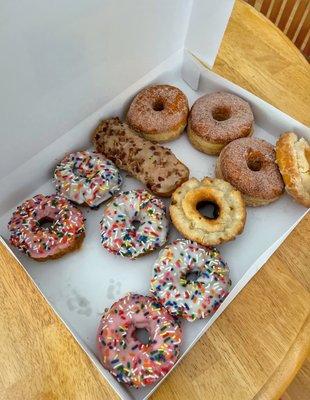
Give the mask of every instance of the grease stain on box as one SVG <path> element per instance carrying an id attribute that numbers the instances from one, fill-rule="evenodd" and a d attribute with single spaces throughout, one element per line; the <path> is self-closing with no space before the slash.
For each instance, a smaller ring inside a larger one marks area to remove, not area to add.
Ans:
<path id="1" fill-rule="evenodd" d="M 70 297 L 67 301 L 67 305 L 70 311 L 74 311 L 79 314 L 84 315 L 88 317 L 90 316 L 92 312 L 92 308 L 90 306 L 90 301 L 84 297 L 79 294 L 74 288 L 72 291 L 72 297 Z"/>

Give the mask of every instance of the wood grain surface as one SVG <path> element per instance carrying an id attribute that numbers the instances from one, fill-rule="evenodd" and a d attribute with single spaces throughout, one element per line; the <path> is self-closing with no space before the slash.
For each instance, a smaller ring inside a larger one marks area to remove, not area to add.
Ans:
<path id="1" fill-rule="evenodd" d="M 152 397 L 157 400 L 212 399 L 244 400 L 253 399 L 276 399 L 290 382 L 309 350 L 310 273 L 309 268 L 310 219 L 309 213 L 278 250 L 238 296 Z M 0 399 L 6 400 L 113 399 L 117 397 L 92 364 L 73 338 L 42 297 L 19 264 L 0 243 L 0 264 L 1 268 L 0 287 Z M 237 0 L 214 67 L 214 71 L 254 93 L 304 123 L 310 124 L 310 74 L 309 65 L 285 36 L 247 4 Z"/>

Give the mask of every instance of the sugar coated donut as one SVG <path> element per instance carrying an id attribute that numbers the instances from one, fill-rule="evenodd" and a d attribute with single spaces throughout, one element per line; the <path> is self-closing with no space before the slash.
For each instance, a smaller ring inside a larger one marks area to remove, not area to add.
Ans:
<path id="1" fill-rule="evenodd" d="M 84 204 L 94 208 L 118 192 L 122 182 L 122 178 L 118 170 L 115 165 L 101 154 L 89 151 L 79 151 L 68 155 L 57 165 L 54 174 L 56 189 L 59 194 L 78 204 Z"/>
<path id="2" fill-rule="evenodd" d="M 233 140 L 251 135 L 253 130 L 254 117 L 250 105 L 245 101 L 239 97 L 230 93 L 224 92 L 216 92 L 200 97 L 194 104 L 190 112 L 187 131 L 190 140 L 194 147 L 203 152 L 208 154 L 215 155 L 219 154 L 222 148 L 227 144 Z"/>
<path id="3" fill-rule="evenodd" d="M 113 304 L 102 318 L 99 327 L 97 337 L 98 348 L 102 364 L 120 382 L 137 388 L 154 383 L 165 375 L 174 365 L 179 355 L 182 333 L 179 324 L 155 298 L 134 294 L 129 294 Z M 136 335 L 136 329 L 146 329 L 149 335 L 149 341 L 145 344 L 139 341 Z"/>
<path id="4" fill-rule="evenodd" d="M 205 246 L 213 246 L 233 239 L 243 231 L 246 218 L 246 211 L 244 202 L 241 193 L 234 188 L 226 181 L 219 179 L 214 179 L 206 177 L 202 181 L 192 178 L 185 182 L 173 193 L 170 208 L 170 214 L 173 224 L 184 237 L 194 241 Z M 210 205 L 214 207 L 213 216 L 205 216 L 199 210 L 206 205 Z"/>
<path id="5" fill-rule="evenodd" d="M 11 233 L 10 239 L 10 243 L 37 261 L 44 261 L 50 259 L 55 259 L 80 247 L 85 236 L 84 218 L 82 212 L 72 205 L 66 198 L 56 195 L 50 195 L 46 196 L 39 194 L 31 199 L 27 200 L 16 209 L 7 227 Z M 44 227 L 45 222 L 51 222 L 51 227 Z"/>
<path id="6" fill-rule="evenodd" d="M 175 139 L 182 133 L 187 123 L 188 111 L 189 111 L 187 98 L 181 90 L 171 85 L 156 85 L 144 89 L 138 93 L 130 105 L 127 115 L 127 123 L 132 130 L 140 134 L 149 140 L 157 142 L 163 142 Z"/>
<path id="7" fill-rule="evenodd" d="M 151 291 L 164 307 L 168 310 L 171 315 L 182 317 L 190 321 L 201 318 L 207 317 L 214 313 L 228 294 L 230 289 L 231 283 L 229 276 L 229 269 L 227 265 L 221 257 L 217 249 L 203 247 L 192 241 L 180 239 L 168 245 L 161 251 L 154 265 L 151 283 Z M 194 278 L 189 278 L 190 273 Z"/>
<path id="8" fill-rule="evenodd" d="M 134 258 L 150 252 L 164 245 L 166 241 L 168 230 L 168 221 L 166 215 L 166 209 L 162 201 L 145 190 L 133 190 L 123 192 L 116 196 L 104 209 L 101 224 L 101 238 L 102 246 L 110 252 L 125 257 Z"/>
<path id="9" fill-rule="evenodd" d="M 306 207 L 310 207 L 310 146 L 306 139 L 302 138 L 298 139 L 297 135 L 292 132 L 285 132 L 278 140 L 276 146 L 276 160 L 284 181 L 286 191 L 298 202 Z"/>
<path id="10" fill-rule="evenodd" d="M 216 165 L 216 176 L 227 181 L 242 193 L 246 205 L 251 206 L 260 206 L 268 204 L 278 199 L 284 191 L 284 184 L 278 167 L 275 161 L 275 154 L 274 147 L 269 143 L 263 140 L 254 138 L 242 138 L 229 143 L 222 151 Z"/>

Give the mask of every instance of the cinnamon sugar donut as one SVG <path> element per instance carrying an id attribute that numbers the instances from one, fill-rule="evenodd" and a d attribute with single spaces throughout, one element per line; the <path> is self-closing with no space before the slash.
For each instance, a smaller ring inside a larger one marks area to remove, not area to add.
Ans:
<path id="1" fill-rule="evenodd" d="M 298 139 L 297 135 L 293 132 L 285 132 L 278 140 L 276 146 L 276 160 L 284 181 L 286 191 L 298 202 L 302 204 L 306 207 L 310 207 L 310 146 L 306 139 L 302 138 Z"/>
<path id="2" fill-rule="evenodd" d="M 130 105 L 127 115 L 127 123 L 132 130 L 140 134 L 147 139 L 156 142 L 164 142 L 176 139 L 183 131 L 187 123 L 187 119 L 189 110 L 187 98 L 181 90 L 171 85 L 156 85 L 144 89 L 138 93 Z"/>
<path id="3" fill-rule="evenodd" d="M 275 160 L 275 154 L 274 147 L 269 143 L 263 140 L 254 138 L 242 138 L 229 143 L 221 152 L 217 162 L 216 171 L 216 176 L 227 181 L 241 192 L 247 205 L 252 206 L 259 206 L 268 204 L 278 199 L 284 190 L 284 184 L 279 170 Z"/>
<path id="4" fill-rule="evenodd" d="M 249 104 L 238 96 L 225 92 L 215 92 L 201 97 L 196 101 L 192 107 L 189 118 L 187 132 L 192 145 L 199 150 L 207 154 L 215 155 L 219 154 L 221 150 L 225 145 L 234 140 L 243 137 L 250 136 L 253 131 L 253 127 L 254 119 L 252 111 Z"/>

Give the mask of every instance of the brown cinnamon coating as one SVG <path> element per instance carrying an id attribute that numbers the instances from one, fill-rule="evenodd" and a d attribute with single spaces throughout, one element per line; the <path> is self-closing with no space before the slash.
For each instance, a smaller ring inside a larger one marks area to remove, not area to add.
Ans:
<path id="1" fill-rule="evenodd" d="M 241 138 L 229 143 L 221 152 L 218 163 L 222 177 L 230 183 L 244 195 L 266 200 L 273 200 L 280 196 L 284 190 L 284 184 L 279 170 L 275 160 L 275 154 L 274 147 L 269 143 L 263 140 L 254 138 Z"/>
<path id="2" fill-rule="evenodd" d="M 95 131 L 93 137 L 93 142 L 96 150 L 104 155 L 111 160 L 121 169 L 125 170 L 137 179 L 144 183 L 149 190 L 160 196 L 169 197 L 175 189 L 188 179 L 189 175 L 189 171 L 187 167 L 177 159 L 170 149 L 164 147 L 153 143 L 139 136 L 131 131 L 126 124 L 121 123 L 120 118 L 111 118 L 101 122 Z"/>

